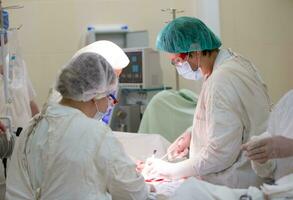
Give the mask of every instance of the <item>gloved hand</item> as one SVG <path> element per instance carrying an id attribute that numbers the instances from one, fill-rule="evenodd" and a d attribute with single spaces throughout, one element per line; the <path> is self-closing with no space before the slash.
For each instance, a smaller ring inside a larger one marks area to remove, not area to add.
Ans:
<path id="1" fill-rule="evenodd" d="M 146 160 L 146 161 L 144 169 L 142 171 L 142 175 L 147 179 L 160 178 L 177 179 L 181 178 L 195 175 L 195 171 L 192 166 L 192 162 L 190 159 L 182 161 L 182 162 L 175 163 L 171 163 L 164 161 L 160 159 L 152 158 L 150 158 Z"/>
<path id="2" fill-rule="evenodd" d="M 140 160 L 136 160 L 136 171 L 140 173 L 141 173 L 144 168 L 145 164 L 144 162 Z"/>
<path id="3" fill-rule="evenodd" d="M 164 161 L 159 159 L 154 158 L 150 157 L 152 158 L 148 158 L 145 163 L 144 168 L 142 171 L 143 176 L 147 179 L 154 179 L 160 177 L 168 177 L 169 171 L 171 167 L 170 163 Z"/>
<path id="4" fill-rule="evenodd" d="M 241 147 L 245 151 L 245 155 L 251 160 L 259 163 L 262 164 L 269 160 L 269 159 L 282 158 L 286 157 L 293 156 L 293 149 L 292 151 L 293 140 L 282 136 L 273 136 L 275 137 L 271 137 L 257 140 L 253 140 L 248 142 Z"/>
<path id="5" fill-rule="evenodd" d="M 189 131 L 185 131 L 180 137 L 176 139 L 176 141 L 171 144 L 167 150 L 168 156 L 168 160 L 171 161 L 175 160 L 176 159 L 186 157 L 189 151 L 190 142 L 191 138 L 191 132 Z"/>

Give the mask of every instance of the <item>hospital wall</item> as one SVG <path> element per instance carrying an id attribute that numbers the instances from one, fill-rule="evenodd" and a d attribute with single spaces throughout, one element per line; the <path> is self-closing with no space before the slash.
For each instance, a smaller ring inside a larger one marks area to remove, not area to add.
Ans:
<path id="1" fill-rule="evenodd" d="M 186 11 L 181 15 L 196 16 L 196 0 L 3 0 L 4 6 L 17 4 L 24 5 L 23 9 L 10 11 L 10 22 L 12 27 L 23 25 L 19 32 L 19 39 L 23 54 L 28 67 L 29 73 L 37 93 L 37 101 L 40 106 L 45 100 L 49 89 L 53 84 L 59 70 L 73 54 L 77 49 L 83 46 L 86 27 L 91 24 L 111 24 L 124 23 L 128 24 L 131 30 L 149 30 L 150 46 L 154 48 L 156 36 L 165 23 L 171 19 L 171 15 L 160 11 L 161 8 L 178 8 Z M 293 1 L 289 0 L 222 0 L 220 4 L 220 14 L 221 36 L 225 48 L 229 47 L 249 58 L 259 67 L 261 73 L 269 88 L 274 103 L 287 91 L 293 87 L 293 42 L 293 26 L 291 22 L 293 18 Z M 175 87 L 175 70 L 170 65 L 164 53 L 161 53 L 161 62 L 165 85 Z M 200 92 L 200 84 L 180 78 L 180 87 Z"/>

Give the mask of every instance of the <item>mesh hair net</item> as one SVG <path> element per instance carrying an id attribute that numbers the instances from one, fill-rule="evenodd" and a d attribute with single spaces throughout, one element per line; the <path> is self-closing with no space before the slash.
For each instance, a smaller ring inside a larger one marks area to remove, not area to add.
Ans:
<path id="1" fill-rule="evenodd" d="M 88 101 L 95 97 L 98 99 L 104 97 L 116 89 L 118 81 L 113 69 L 111 65 L 107 62 L 105 58 L 100 55 L 96 53 L 92 53 L 86 52 L 72 58 L 72 59 L 63 69 L 57 80 L 56 89 L 63 97 L 71 99 L 78 101 Z"/>
<path id="2" fill-rule="evenodd" d="M 221 46 L 221 41 L 203 22 L 196 18 L 190 17 L 179 17 L 167 24 L 160 32 L 157 37 L 156 45 L 157 49 L 171 53 L 185 53 L 189 52 L 196 51 L 210 50 L 218 48 Z"/>

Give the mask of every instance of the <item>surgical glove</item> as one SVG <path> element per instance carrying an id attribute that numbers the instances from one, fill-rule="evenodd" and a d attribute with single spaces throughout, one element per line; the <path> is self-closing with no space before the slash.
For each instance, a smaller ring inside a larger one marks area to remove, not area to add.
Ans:
<path id="1" fill-rule="evenodd" d="M 293 140 L 282 136 L 273 136 L 275 137 L 266 138 L 258 140 L 252 140 L 242 146 L 243 150 L 246 151 L 245 155 L 251 160 L 259 163 L 262 164 L 271 159 L 288 157 L 293 155 L 293 151 L 291 147 L 293 144 Z"/>
<path id="2" fill-rule="evenodd" d="M 171 163 L 164 161 L 160 159 L 153 158 L 149 158 L 146 162 L 145 167 L 143 170 L 142 174 L 146 177 L 148 177 L 148 179 L 161 177 L 171 179 L 177 179 L 195 175 L 195 171 L 192 166 L 192 162 L 190 159 L 182 161 L 182 162 L 175 163 Z"/>
<path id="3" fill-rule="evenodd" d="M 183 135 L 178 138 L 177 138 L 175 142 L 170 145 L 167 151 L 168 155 L 168 159 L 169 161 L 173 161 L 180 158 L 186 157 L 189 151 L 190 142 L 191 138 L 191 133 L 190 131 L 186 131 L 186 132 L 182 134 Z"/>

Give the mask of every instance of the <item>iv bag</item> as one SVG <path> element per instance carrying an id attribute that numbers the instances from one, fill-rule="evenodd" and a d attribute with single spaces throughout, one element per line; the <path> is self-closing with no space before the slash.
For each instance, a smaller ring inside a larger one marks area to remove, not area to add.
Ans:
<path id="1" fill-rule="evenodd" d="M 19 88 L 23 86 L 24 82 L 24 70 L 23 66 L 18 62 L 20 62 L 19 58 L 17 58 L 15 54 L 13 54 L 9 56 L 9 82 L 11 87 L 14 88 Z"/>

